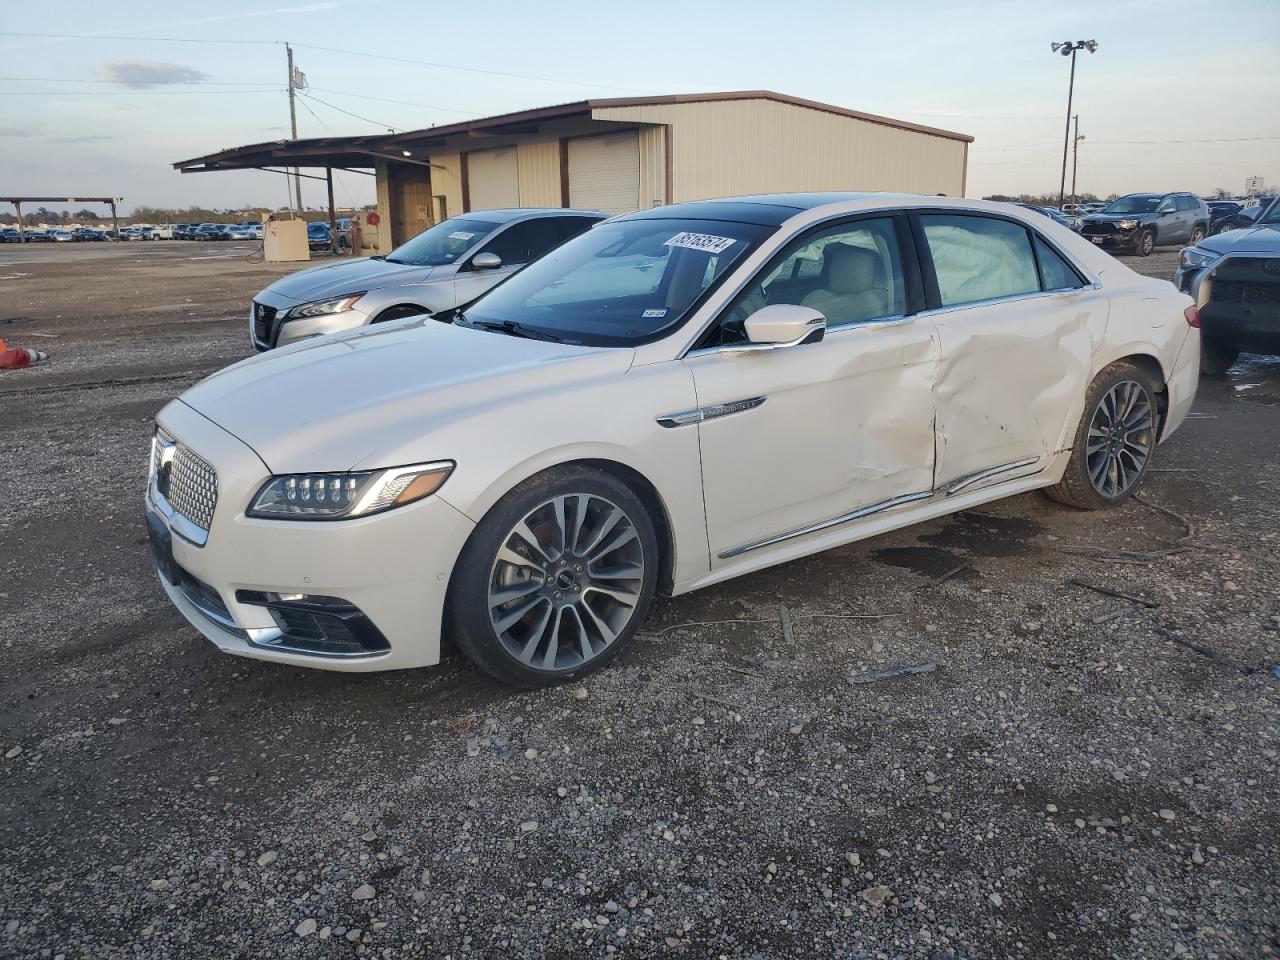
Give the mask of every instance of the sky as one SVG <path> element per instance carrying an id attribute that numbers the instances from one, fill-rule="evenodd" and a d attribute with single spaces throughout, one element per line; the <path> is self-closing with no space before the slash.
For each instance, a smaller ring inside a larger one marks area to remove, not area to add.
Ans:
<path id="1" fill-rule="evenodd" d="M 1061 171 L 1069 61 L 1050 52 L 1051 41 L 1095 39 L 1098 52 L 1078 54 L 1074 110 L 1080 117 L 1079 189 L 1101 195 L 1151 190 L 1242 191 L 1249 175 L 1280 186 L 1280 0 L 807 0 L 806 4 L 737 0 L 510 2 L 426 3 L 400 0 L 223 0 L 216 4 L 82 0 L 30 5 L 4 0 L 0 36 L 0 195 L 123 195 L 125 206 L 277 207 L 287 203 L 285 177 L 260 171 L 178 174 L 170 164 L 228 147 L 289 137 L 284 40 L 290 42 L 310 87 L 298 106 L 298 136 L 344 135 L 410 129 L 587 98 L 762 88 L 972 135 L 968 195 L 1056 191 Z M 373 177 L 338 173 L 335 198 L 341 206 L 374 203 Z M 304 180 L 305 204 L 322 206 L 324 184 Z"/>

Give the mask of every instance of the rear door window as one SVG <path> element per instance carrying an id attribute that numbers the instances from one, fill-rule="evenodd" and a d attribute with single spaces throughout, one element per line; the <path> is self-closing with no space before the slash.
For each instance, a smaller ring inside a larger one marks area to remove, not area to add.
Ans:
<path id="1" fill-rule="evenodd" d="M 1035 239 L 1035 246 L 1041 274 L 1043 289 L 1047 291 L 1073 289 L 1077 289 L 1085 286 L 1085 282 L 1073 268 L 1051 247 L 1037 235 Z"/>
<path id="2" fill-rule="evenodd" d="M 941 305 L 952 306 L 1039 292 L 1041 288 L 1028 230 L 1017 223 L 983 216 L 926 214 L 920 220 L 933 262 Z"/>

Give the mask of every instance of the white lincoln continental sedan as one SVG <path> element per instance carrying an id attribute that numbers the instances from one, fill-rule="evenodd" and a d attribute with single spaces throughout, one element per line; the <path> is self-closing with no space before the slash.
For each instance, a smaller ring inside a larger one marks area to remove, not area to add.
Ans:
<path id="1" fill-rule="evenodd" d="M 611 661 L 632 639 L 656 593 L 679 594 L 821 550 L 1038 487 L 1075 508 L 1108 508 L 1128 496 L 1192 404 L 1198 372 L 1199 319 L 1191 300 L 1167 282 L 1144 278 L 1063 227 L 1014 205 L 879 193 L 763 196 L 671 205 L 609 220 L 534 262 L 463 309 L 324 337 L 241 362 L 207 379 L 164 408 L 157 420 L 146 499 L 148 523 L 160 578 L 171 600 L 204 635 L 226 653 L 350 672 L 436 664 L 446 637 L 486 673 L 511 685 L 534 687 L 578 677 Z"/>

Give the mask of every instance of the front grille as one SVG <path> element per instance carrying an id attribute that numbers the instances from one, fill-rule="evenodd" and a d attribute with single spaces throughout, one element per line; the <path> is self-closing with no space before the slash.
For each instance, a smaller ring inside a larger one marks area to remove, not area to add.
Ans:
<path id="1" fill-rule="evenodd" d="M 266 346 L 271 346 L 273 338 L 273 326 L 277 312 L 276 308 L 254 301 L 253 306 L 253 331 L 255 339 Z"/>
<path id="2" fill-rule="evenodd" d="M 1269 283 L 1253 281 L 1242 281 L 1215 279 L 1211 285 L 1210 300 L 1215 302 L 1250 305 L 1280 305 L 1280 283 Z"/>
<path id="3" fill-rule="evenodd" d="M 208 584 L 193 576 L 186 569 L 178 568 L 180 576 L 178 586 L 192 603 L 218 620 L 233 622 L 230 613 L 218 591 Z"/>
<path id="4" fill-rule="evenodd" d="M 183 444 L 157 428 L 153 450 L 153 470 L 155 474 L 157 491 L 174 511 L 202 530 L 209 531 L 217 501 L 217 474 L 213 467 Z"/>
<path id="5" fill-rule="evenodd" d="M 1085 235 L 1098 235 L 1102 236 L 1115 234 L 1119 231 L 1117 225 L 1113 222 L 1094 222 L 1092 223 L 1086 223 L 1082 228 L 1081 232 Z"/>

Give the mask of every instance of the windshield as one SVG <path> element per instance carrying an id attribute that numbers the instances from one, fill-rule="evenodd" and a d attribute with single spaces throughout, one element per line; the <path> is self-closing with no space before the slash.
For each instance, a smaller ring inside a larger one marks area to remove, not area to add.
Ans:
<path id="1" fill-rule="evenodd" d="M 1163 198 L 1157 195 L 1135 195 L 1122 197 L 1113 202 L 1101 212 L 1108 214 L 1138 214 L 1155 212 L 1160 204 Z"/>
<path id="2" fill-rule="evenodd" d="M 1258 218 L 1257 222 L 1261 224 L 1274 225 L 1280 225 L 1280 200 L 1272 200 L 1270 205 L 1262 215 Z"/>
<path id="3" fill-rule="evenodd" d="M 390 261 L 423 266 L 438 266 L 452 264 L 463 254 L 501 224 L 467 218 L 452 218 L 435 225 L 394 250 L 385 258 Z"/>
<path id="4" fill-rule="evenodd" d="M 638 219 L 609 222 L 594 228 L 552 251 L 498 286 L 466 310 L 463 322 L 512 325 L 566 342 L 605 346 L 626 346 L 650 340 L 680 324 L 691 311 L 742 258 L 773 232 L 774 228 L 733 222 L 677 219 Z"/>

